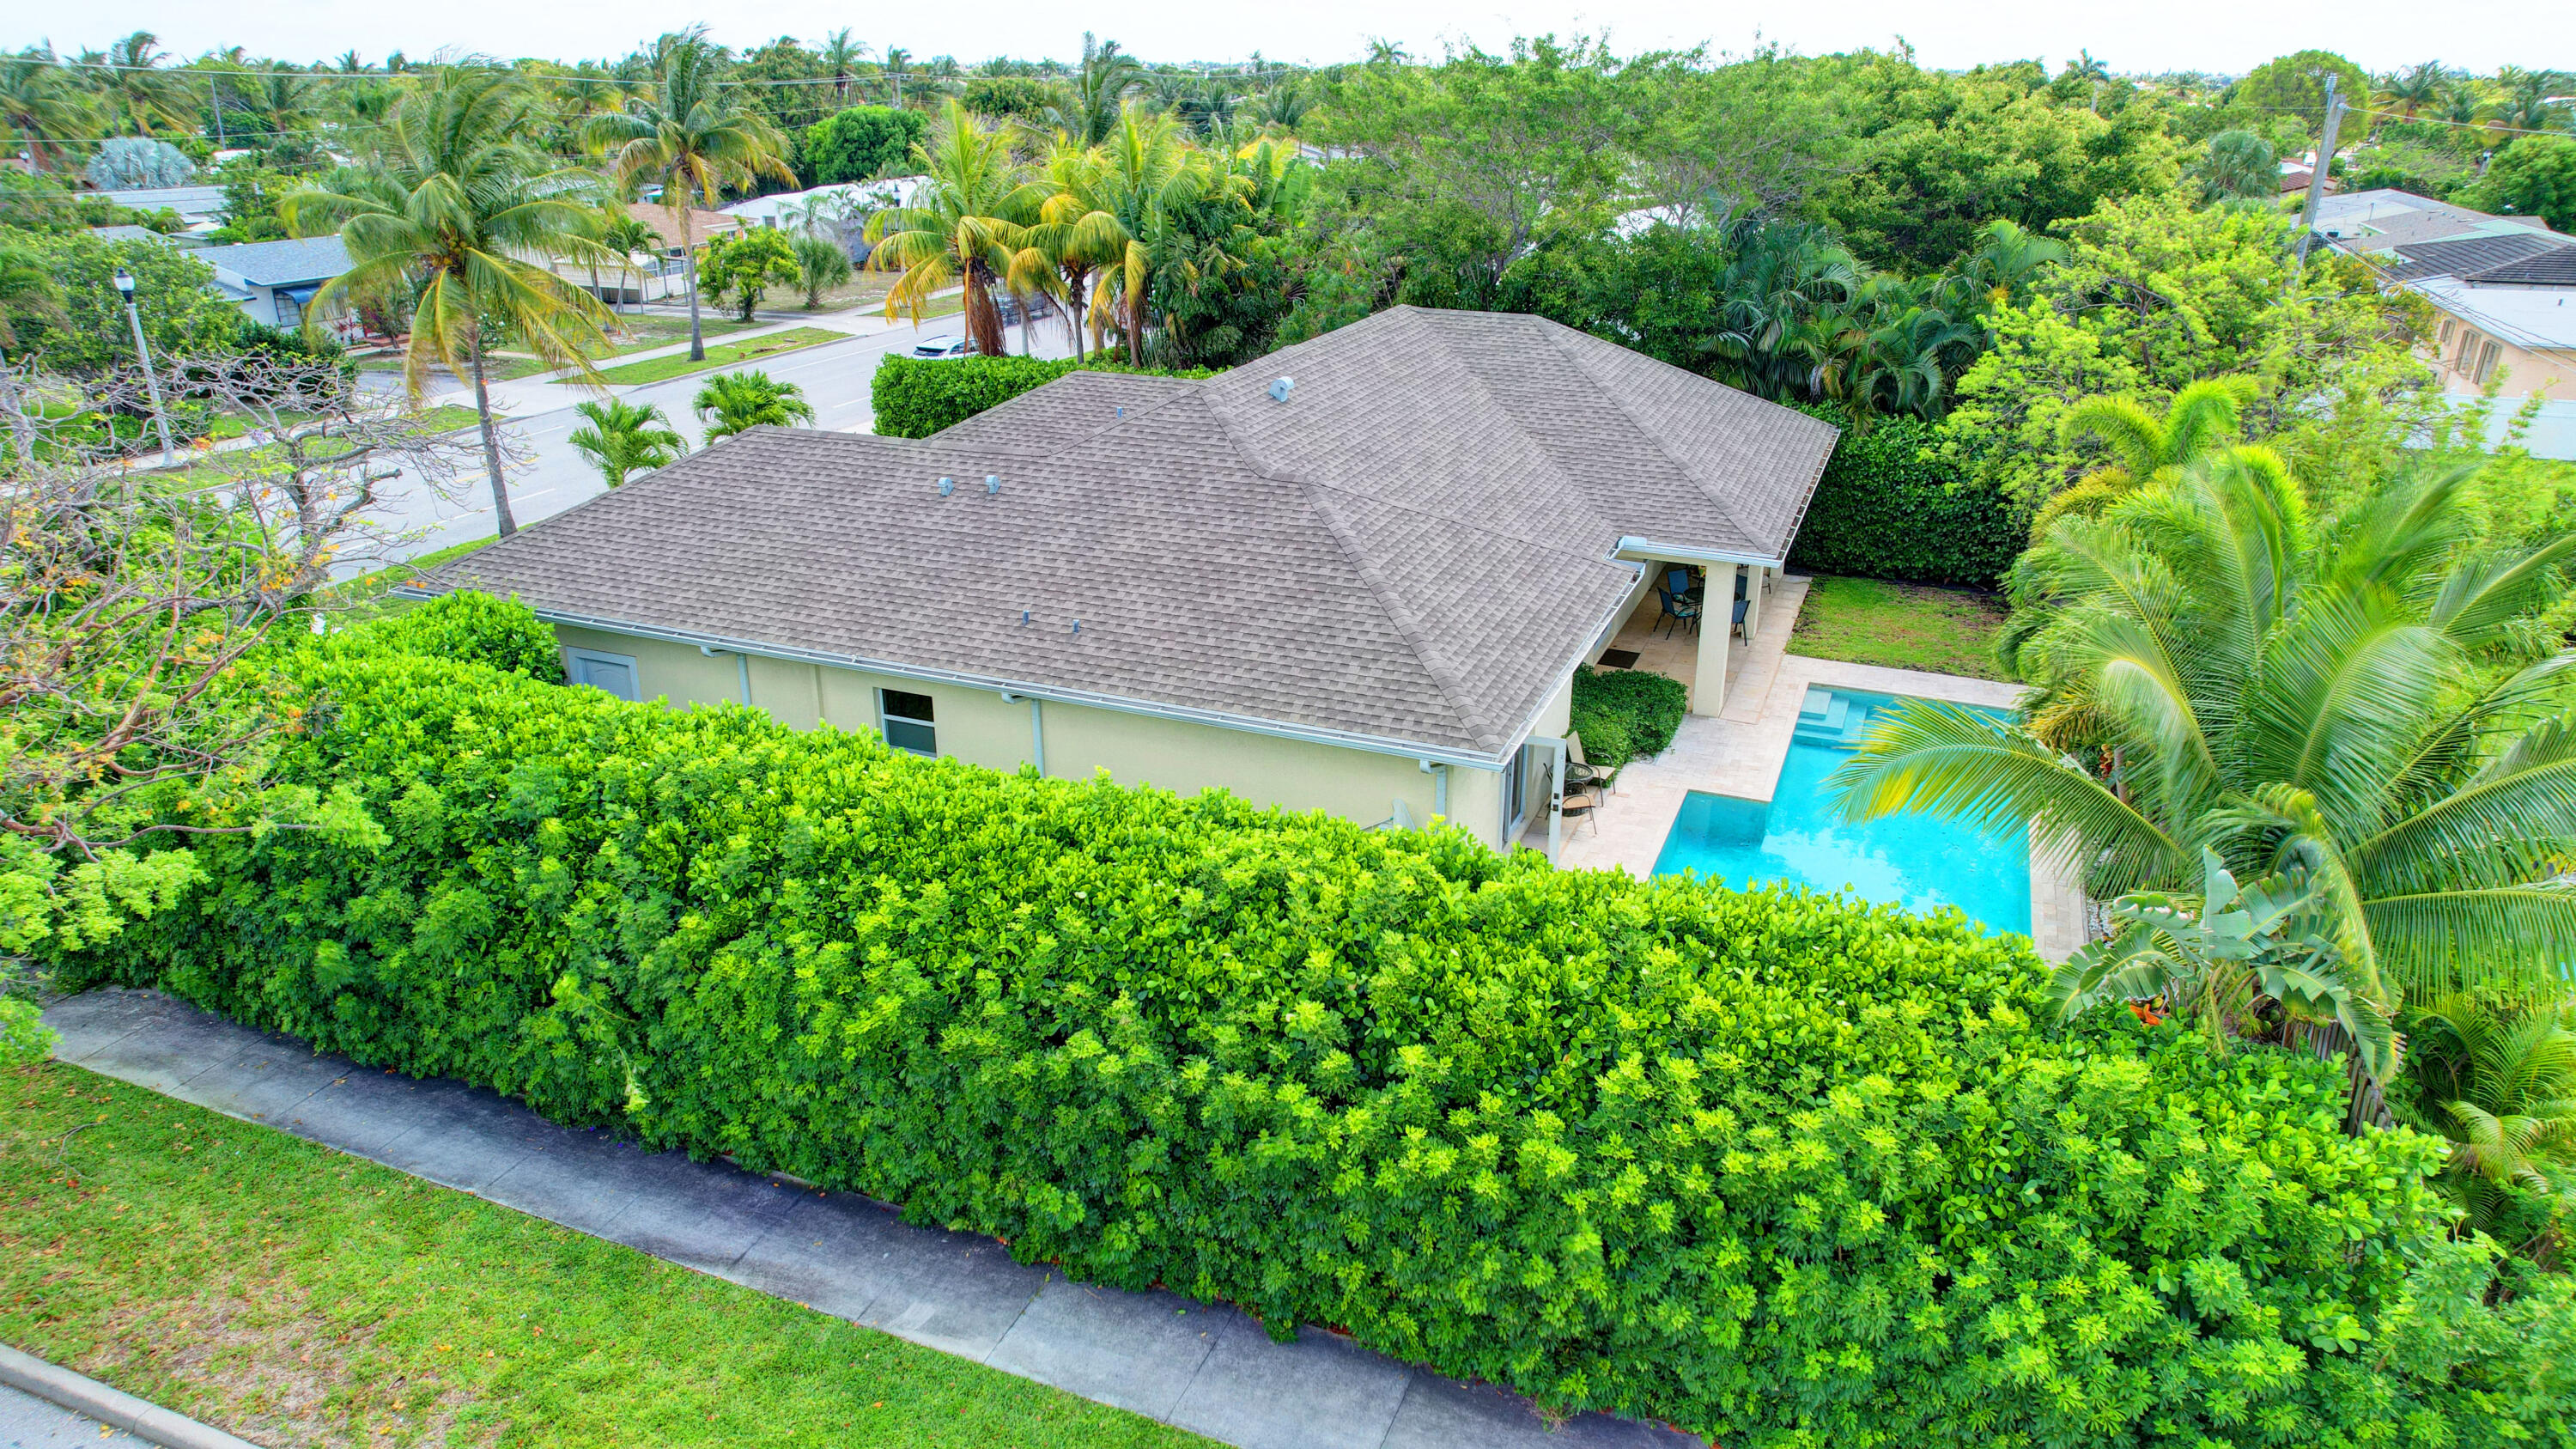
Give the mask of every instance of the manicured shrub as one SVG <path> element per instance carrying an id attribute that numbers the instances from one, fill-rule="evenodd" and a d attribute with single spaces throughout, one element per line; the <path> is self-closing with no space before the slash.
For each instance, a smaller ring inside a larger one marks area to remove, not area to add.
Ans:
<path id="1" fill-rule="evenodd" d="M 1669 746 L 1686 712 L 1689 692 L 1678 680 L 1651 672 L 1631 670 L 1598 671 L 1579 667 L 1574 675 L 1570 728 L 1581 737 L 1589 763 L 1614 771 L 1631 759 L 1656 755 Z"/>
<path id="2" fill-rule="evenodd" d="M 912 147 L 923 138 L 928 118 L 919 112 L 882 106 L 857 106 L 844 109 L 808 127 L 803 134 L 803 163 L 812 182 L 818 185 L 867 180 L 900 172 L 908 165 Z"/>
<path id="3" fill-rule="evenodd" d="M 396 611 L 347 633 L 330 637 L 321 647 L 335 654 L 371 657 L 391 651 L 463 663 L 474 663 L 552 683 L 563 683 L 565 676 L 554 632 L 521 603 L 471 591 L 456 591 Z"/>
<path id="4" fill-rule="evenodd" d="M 1790 567 L 1801 572 L 1992 588 L 2028 544 L 2029 517 L 1989 491 L 1953 485 L 1954 471 L 1921 455 L 1932 436 L 1931 426 L 1911 417 L 1883 420 L 1864 436 L 1844 433 L 1829 461 L 1791 550 Z M 1838 414 L 1809 408 L 1831 421 L 1843 421 Z"/>
<path id="5" fill-rule="evenodd" d="M 2565 1442 L 2576 1343 L 2566 1279 L 2521 1277 L 2485 1240 L 2455 1242 L 2422 1179 L 2438 1148 L 2410 1132 L 2342 1136 L 2343 1079 L 2329 1063 L 2259 1047 L 2218 1059 L 2190 1032 L 2117 1016 L 2070 1036 L 2039 1024 L 2038 965 L 2018 940 L 1825 896 L 1553 870 L 1449 832 L 1371 831 L 1324 817 L 914 759 L 861 734 L 792 731 L 734 705 L 676 714 L 450 660 L 360 649 L 362 636 L 298 659 L 321 699 L 289 773 L 363 798 L 384 835 L 288 831 L 196 841 L 209 880 L 189 902 L 62 966 L 65 983 L 147 982 L 368 1063 L 490 1084 L 547 1114 L 895 1200 L 913 1220 L 973 1227 L 1086 1280 L 1238 1301 L 1278 1331 L 1323 1322 L 1395 1356 L 1514 1385 L 1552 1404 L 1672 1420 L 1733 1446 L 2440 1444 Z"/>
<path id="6" fill-rule="evenodd" d="M 883 436 L 924 438 L 1075 370 L 1141 373 L 1165 377 L 1202 378 L 1216 375 L 1208 369 L 1179 370 L 1131 367 L 1105 361 L 1052 360 L 1017 357 L 972 357 L 929 360 L 890 354 L 881 361 L 871 381 L 875 432 Z"/>

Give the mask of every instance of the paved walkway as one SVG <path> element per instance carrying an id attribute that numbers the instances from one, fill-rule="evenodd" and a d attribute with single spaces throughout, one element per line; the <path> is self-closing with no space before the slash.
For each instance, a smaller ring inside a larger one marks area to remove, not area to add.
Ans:
<path id="1" fill-rule="evenodd" d="M 649 1154 L 599 1133 L 555 1127 L 513 1101 L 450 1081 L 410 1079 L 314 1052 L 296 1040 L 243 1027 L 156 992 L 103 989 L 54 1003 L 44 1017 L 61 1035 L 58 1059 L 246 1120 L 265 1123 L 358 1156 L 858 1323 L 1248 1449 L 1693 1449 L 1698 1439 L 1594 1413 L 1550 1429 L 1524 1399 L 1491 1387 L 1461 1383 L 1381 1357 L 1313 1327 L 1283 1346 L 1238 1311 L 1162 1292 L 1135 1294 L 1071 1282 L 1047 1267 L 1018 1264 L 992 1239 L 907 1225 L 888 1206 L 851 1194 L 828 1194 L 675 1153 Z"/>

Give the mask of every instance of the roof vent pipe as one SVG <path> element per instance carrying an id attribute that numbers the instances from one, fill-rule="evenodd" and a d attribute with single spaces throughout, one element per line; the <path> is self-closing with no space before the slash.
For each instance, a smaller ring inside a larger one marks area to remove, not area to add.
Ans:
<path id="1" fill-rule="evenodd" d="M 938 479 L 938 491 L 941 496 L 950 496 L 954 490 L 954 479 L 944 476 Z"/>
<path id="2" fill-rule="evenodd" d="M 1268 394 L 1275 403 L 1285 403 L 1296 384 L 1294 378 L 1289 376 L 1281 376 L 1268 385 Z"/>
<path id="3" fill-rule="evenodd" d="M 1000 481 L 997 474 L 987 474 L 985 480 L 985 485 L 988 496 L 998 494 L 1000 486 Z"/>

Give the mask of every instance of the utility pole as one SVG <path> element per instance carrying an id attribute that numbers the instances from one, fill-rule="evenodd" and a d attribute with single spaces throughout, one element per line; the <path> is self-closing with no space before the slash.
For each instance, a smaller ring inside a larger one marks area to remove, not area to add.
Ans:
<path id="1" fill-rule="evenodd" d="M 171 468 L 176 462 L 166 410 L 141 323 L 136 298 L 136 281 L 128 269 L 121 265 L 112 280 L 127 310 L 140 364 L 146 381 L 161 445 L 163 468 Z"/>
<path id="2" fill-rule="evenodd" d="M 2303 274 L 2304 262 L 2311 246 L 2323 194 L 2335 149 L 2337 132 L 2343 104 L 2338 95 L 2338 76 L 2330 71 L 2325 77 L 2325 105 L 2321 136 L 2304 208 L 2294 268 L 2294 285 Z"/>

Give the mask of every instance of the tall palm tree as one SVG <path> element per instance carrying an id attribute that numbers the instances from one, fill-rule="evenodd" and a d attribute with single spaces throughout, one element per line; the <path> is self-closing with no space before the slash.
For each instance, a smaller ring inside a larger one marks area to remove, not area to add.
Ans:
<path id="1" fill-rule="evenodd" d="M 0 133 L 26 147 L 31 169 L 41 172 L 59 168 L 79 137 L 95 135 L 99 120 L 90 98 L 48 47 L 30 47 L 13 54 L 0 54 Z"/>
<path id="2" fill-rule="evenodd" d="M 2402 71 L 2393 72 L 2382 80 L 2378 100 L 2380 105 L 2411 121 L 2423 110 L 2436 102 L 2449 82 L 2449 73 L 2438 60 L 2416 64 Z"/>
<path id="3" fill-rule="evenodd" d="M 694 411 L 705 428 L 705 441 L 710 444 L 757 426 L 791 426 L 799 422 L 811 424 L 817 415 L 796 384 L 778 382 L 757 369 L 713 375 L 693 398 Z"/>
<path id="4" fill-rule="evenodd" d="M 596 299 L 530 258 L 600 258 L 597 177 L 581 169 L 558 169 L 520 140 L 536 103 L 522 79 L 511 72 L 478 66 L 441 68 L 405 94 L 392 113 L 372 166 L 338 170 L 323 184 L 292 193 L 279 209 L 293 235 L 339 232 L 352 267 L 323 286 L 306 315 L 317 319 L 354 297 L 409 289 L 417 294 L 403 372 L 413 397 L 420 396 L 433 361 L 472 378 L 498 532 L 504 537 L 515 531 L 486 377 L 485 327 L 492 327 L 553 367 L 573 367 L 595 383 L 589 355 L 604 345 L 607 313 Z"/>
<path id="5" fill-rule="evenodd" d="M 900 47 L 888 47 L 883 53 L 882 71 L 892 82 L 891 106 L 897 110 L 903 107 L 903 83 L 912 58 L 910 51 Z"/>
<path id="6" fill-rule="evenodd" d="M 1125 97 L 1143 81 L 1143 67 L 1135 58 L 1124 53 L 1115 40 L 1099 43 L 1089 31 L 1084 32 L 1081 65 L 1070 82 L 1065 104 L 1049 108 L 1048 122 L 1082 148 L 1106 142 L 1118 122 Z"/>
<path id="7" fill-rule="evenodd" d="M 174 74 L 162 67 L 168 57 L 152 32 L 138 30 L 113 43 L 100 57 L 101 69 L 94 72 L 95 82 L 118 127 L 148 137 L 187 133 L 194 128 L 191 108 Z"/>
<path id="8" fill-rule="evenodd" d="M 587 423 L 572 433 L 567 441 L 591 460 L 609 489 L 619 488 L 636 471 L 664 468 L 687 452 L 686 438 L 672 429 L 659 406 L 608 399 L 578 403 L 574 409 Z"/>
<path id="9" fill-rule="evenodd" d="M 1052 219 L 1070 223 L 1074 248 L 1098 266 L 1090 300 L 1091 341 L 1095 350 L 1102 345 L 1105 320 L 1115 316 L 1133 364 L 1142 364 L 1146 335 L 1156 321 L 1154 303 L 1158 281 L 1188 285 L 1204 267 L 1186 252 L 1187 239 L 1175 218 L 1203 204 L 1242 207 L 1254 184 L 1251 177 L 1219 171 L 1187 143 L 1177 118 L 1132 102 L 1124 108 L 1109 143 L 1097 151 L 1097 166 L 1084 199 L 1089 208 L 1076 217 L 1069 206 Z"/>
<path id="10" fill-rule="evenodd" d="M 691 361 L 704 361 L 692 209 L 701 200 L 712 210 L 728 186 L 744 186 L 763 173 L 794 185 L 794 174 L 784 161 L 788 143 L 764 117 L 742 107 L 734 90 L 720 84 L 718 50 L 706 40 L 703 25 L 661 38 L 648 94 L 629 97 L 622 110 L 593 117 L 583 129 L 587 144 L 610 155 L 612 175 L 623 188 L 649 178 L 661 183 L 663 203 L 680 225 L 690 311 Z"/>
<path id="11" fill-rule="evenodd" d="M 871 48 L 864 43 L 854 41 L 852 30 L 846 27 L 828 34 L 816 57 L 833 80 L 836 105 L 843 107 L 849 106 L 851 85 L 859 64 Z"/>
<path id="12" fill-rule="evenodd" d="M 917 326 L 930 296 L 950 285 L 963 283 L 965 324 L 971 347 L 985 356 L 1001 356 L 1006 350 L 1003 325 L 992 288 L 1009 279 L 1047 197 L 1047 189 L 1029 179 L 1014 157 L 1014 137 L 1006 129 L 988 126 L 952 97 L 917 153 L 926 174 L 909 205 L 878 212 L 869 219 L 865 235 L 873 247 L 869 267 L 901 272 L 886 298 L 886 316 L 909 312 Z"/>
<path id="13" fill-rule="evenodd" d="M 1853 819 L 1916 810 L 2034 831 L 2060 863 L 2081 868 L 2096 899 L 2197 888 L 2214 864 L 2302 897 L 2303 924 L 2280 944 L 2321 963 L 2307 969 L 2386 1017 L 2404 994 L 2556 979 L 2576 954 L 2576 893 L 2560 876 L 2576 843 L 2576 653 L 2530 656 L 2528 622 L 2566 592 L 2559 575 L 2576 537 L 2525 550 L 2475 551 L 2458 498 L 2466 471 L 2400 477 L 2367 490 L 2331 528 L 2313 525 L 2298 486 L 2268 449 L 2237 448 L 2166 486 L 2124 498 L 2101 518 L 2063 517 L 2033 552 L 2051 618 L 2021 652 L 2038 682 L 2026 725 L 1922 701 L 1888 711 L 1833 784 Z M 2052 988 L 2072 1011 L 2188 934 L 2144 903 L 2114 945 L 2059 967 Z"/>

